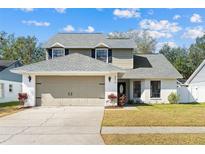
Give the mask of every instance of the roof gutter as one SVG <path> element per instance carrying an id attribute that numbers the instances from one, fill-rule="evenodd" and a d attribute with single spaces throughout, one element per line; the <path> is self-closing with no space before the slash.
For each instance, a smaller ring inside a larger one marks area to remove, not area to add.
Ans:
<path id="1" fill-rule="evenodd" d="M 56 76 L 60 75 L 58 76 L 63 75 L 75 75 L 79 76 L 86 75 L 104 75 L 112 73 L 122 73 L 125 71 L 51 71 L 53 72 L 49 71 L 50 72 L 44 71 L 34 71 L 36 72 L 17 70 L 10 70 L 11 72 L 19 74 L 23 74 L 38 75 L 56 75 Z"/>

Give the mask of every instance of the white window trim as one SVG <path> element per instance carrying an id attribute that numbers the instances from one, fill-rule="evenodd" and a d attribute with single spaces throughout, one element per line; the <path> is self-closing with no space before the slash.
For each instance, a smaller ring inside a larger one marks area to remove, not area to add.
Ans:
<path id="1" fill-rule="evenodd" d="M 106 63 L 108 63 L 108 57 L 109 59 L 108 54 L 108 48 L 96 48 L 95 51 L 95 59 L 99 60 L 97 58 L 97 51 L 100 50 L 106 50 L 107 54 L 107 58 Z"/>
<path id="2" fill-rule="evenodd" d="M 59 50 L 63 50 L 64 52 L 64 57 L 65 55 L 65 49 L 63 48 L 52 48 L 52 60 L 53 58 L 53 52 L 55 49 Z M 55 56 L 55 58 L 56 58 L 56 57 Z"/>

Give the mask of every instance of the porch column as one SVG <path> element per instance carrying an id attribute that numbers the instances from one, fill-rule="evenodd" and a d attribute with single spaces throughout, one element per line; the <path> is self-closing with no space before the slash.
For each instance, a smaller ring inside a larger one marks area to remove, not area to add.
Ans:
<path id="1" fill-rule="evenodd" d="M 30 75 L 27 74 L 25 75 L 26 74 L 22 75 L 22 91 L 23 93 L 27 93 L 28 97 L 27 102 L 25 102 L 24 106 L 26 107 L 31 106 L 35 106 L 36 102 L 35 104 L 36 89 L 35 91 L 36 78 L 35 75 Z M 29 76 L 31 77 L 30 80 L 31 79 L 29 82 Z"/>
<path id="2" fill-rule="evenodd" d="M 117 99 L 114 104 L 111 104 L 109 101 L 108 96 L 111 94 L 115 94 L 113 95 L 117 96 L 117 82 L 118 80 L 117 73 L 108 73 L 110 74 L 106 74 L 105 77 L 105 106 L 110 106 L 117 105 Z"/>
<path id="3" fill-rule="evenodd" d="M 128 80 L 130 81 L 130 85 L 129 89 L 130 87 L 130 92 L 129 99 L 132 100 L 133 100 L 133 80 L 132 79 Z"/>

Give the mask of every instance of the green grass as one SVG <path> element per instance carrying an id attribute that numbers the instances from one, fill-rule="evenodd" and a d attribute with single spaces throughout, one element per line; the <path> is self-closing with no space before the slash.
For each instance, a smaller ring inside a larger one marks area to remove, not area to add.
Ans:
<path id="1" fill-rule="evenodd" d="M 167 104 L 145 105 L 141 105 L 137 106 L 134 110 L 119 110 L 115 109 L 105 110 L 105 112 L 103 121 L 102 125 L 105 126 L 205 126 L 205 104 L 200 104 L 195 103 L 191 104 Z"/>
<path id="2" fill-rule="evenodd" d="M 0 103 L 0 117 L 8 115 L 14 113 L 18 111 L 20 111 L 19 106 L 20 105 L 18 101 L 16 101 L 12 102 Z"/>
<path id="3" fill-rule="evenodd" d="M 19 102 L 18 101 L 14 101 L 12 102 L 0 103 L 0 108 L 3 107 L 15 106 L 19 105 Z"/>
<path id="4" fill-rule="evenodd" d="M 204 145 L 205 143 L 205 134 L 131 134 L 127 135 L 111 134 L 103 134 L 102 136 L 105 143 L 105 144 L 114 145 L 155 145 L 171 145 L 175 144 L 182 145 L 199 144 Z"/>

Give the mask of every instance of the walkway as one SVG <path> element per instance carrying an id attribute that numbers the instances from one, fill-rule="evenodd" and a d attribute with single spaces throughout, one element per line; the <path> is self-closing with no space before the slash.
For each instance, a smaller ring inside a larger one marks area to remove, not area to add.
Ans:
<path id="1" fill-rule="evenodd" d="M 205 133 L 205 127 L 102 127 L 101 134 L 149 134 L 158 133 L 162 134 L 175 133 Z"/>

